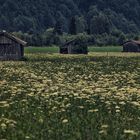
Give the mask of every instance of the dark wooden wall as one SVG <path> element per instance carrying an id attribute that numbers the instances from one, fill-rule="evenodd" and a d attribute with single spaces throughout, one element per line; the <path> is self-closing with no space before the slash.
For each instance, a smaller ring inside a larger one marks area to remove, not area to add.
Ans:
<path id="1" fill-rule="evenodd" d="M 88 54 L 88 47 L 85 45 L 82 46 L 73 44 L 69 44 L 62 47 L 61 45 L 60 49 L 60 53 L 63 54 Z"/>
<path id="2" fill-rule="evenodd" d="M 18 43 L 16 41 L 9 38 L 3 35 L 3 37 L 1 34 L 0 39 L 0 59 L 4 59 L 8 60 L 13 59 L 19 59 L 23 57 L 24 53 L 24 47 Z"/>
<path id="3" fill-rule="evenodd" d="M 137 44 L 132 42 L 129 42 L 123 45 L 123 52 L 140 52 L 140 45 Z"/>

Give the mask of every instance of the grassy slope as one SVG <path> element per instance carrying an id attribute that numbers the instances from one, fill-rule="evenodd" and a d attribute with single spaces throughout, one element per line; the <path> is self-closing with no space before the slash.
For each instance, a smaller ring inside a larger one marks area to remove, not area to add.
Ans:
<path id="1" fill-rule="evenodd" d="M 58 53 L 59 52 L 59 48 L 57 47 L 27 47 L 29 48 L 25 48 L 25 53 Z M 91 46 L 93 47 L 89 47 L 89 52 L 121 52 L 122 51 L 122 47 L 117 46 L 117 47 L 112 46 L 102 47 L 95 47 Z"/>

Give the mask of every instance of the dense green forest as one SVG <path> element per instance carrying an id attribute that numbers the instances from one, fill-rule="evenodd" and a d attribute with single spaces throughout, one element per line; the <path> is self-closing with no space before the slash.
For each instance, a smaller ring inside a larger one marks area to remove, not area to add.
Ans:
<path id="1" fill-rule="evenodd" d="M 121 44 L 124 39 L 129 38 L 133 38 L 138 39 L 140 31 L 140 1 L 138 0 L 77 0 L 19 0 L 0 0 L 0 29 L 9 31 L 21 36 L 25 39 L 32 45 L 36 45 L 41 44 L 46 45 L 53 44 L 61 42 L 60 40 L 65 40 L 64 34 L 69 34 L 74 35 L 81 34 L 89 40 L 94 44 Z M 61 39 L 56 35 L 63 36 Z"/>

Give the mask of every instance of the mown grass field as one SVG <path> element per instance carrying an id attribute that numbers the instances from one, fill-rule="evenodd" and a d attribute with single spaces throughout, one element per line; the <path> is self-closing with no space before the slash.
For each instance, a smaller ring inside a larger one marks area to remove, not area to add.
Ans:
<path id="1" fill-rule="evenodd" d="M 59 48 L 55 46 L 51 47 L 26 47 L 25 49 L 25 53 L 27 54 L 34 53 L 32 54 L 39 53 L 58 53 L 59 52 Z"/>
<path id="2" fill-rule="evenodd" d="M 29 47 L 25 48 L 25 53 L 59 53 L 59 48 L 55 46 L 51 47 Z M 113 47 L 115 46 L 100 47 L 91 46 L 89 46 L 91 47 L 87 47 L 89 48 L 89 52 L 122 52 L 122 47 L 120 46 Z"/>
<path id="3" fill-rule="evenodd" d="M 78 140 L 140 140 L 140 54 L 110 53 L 92 53 L 89 55 L 75 55 L 43 54 L 26 54 L 27 60 L 26 62 L 20 61 L 0 62 L 0 139 L 3 140 Z"/>

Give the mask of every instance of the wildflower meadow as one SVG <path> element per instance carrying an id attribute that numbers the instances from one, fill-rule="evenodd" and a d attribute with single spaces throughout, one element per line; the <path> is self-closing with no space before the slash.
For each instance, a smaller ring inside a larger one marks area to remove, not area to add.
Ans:
<path id="1" fill-rule="evenodd" d="M 135 55 L 114 56 L 93 55 L 95 54 L 85 56 L 83 55 L 67 55 L 35 54 L 31 55 L 28 53 L 26 61 L 18 61 L 0 62 L 0 140 L 76 140 L 140 140 L 140 55 Z"/>

